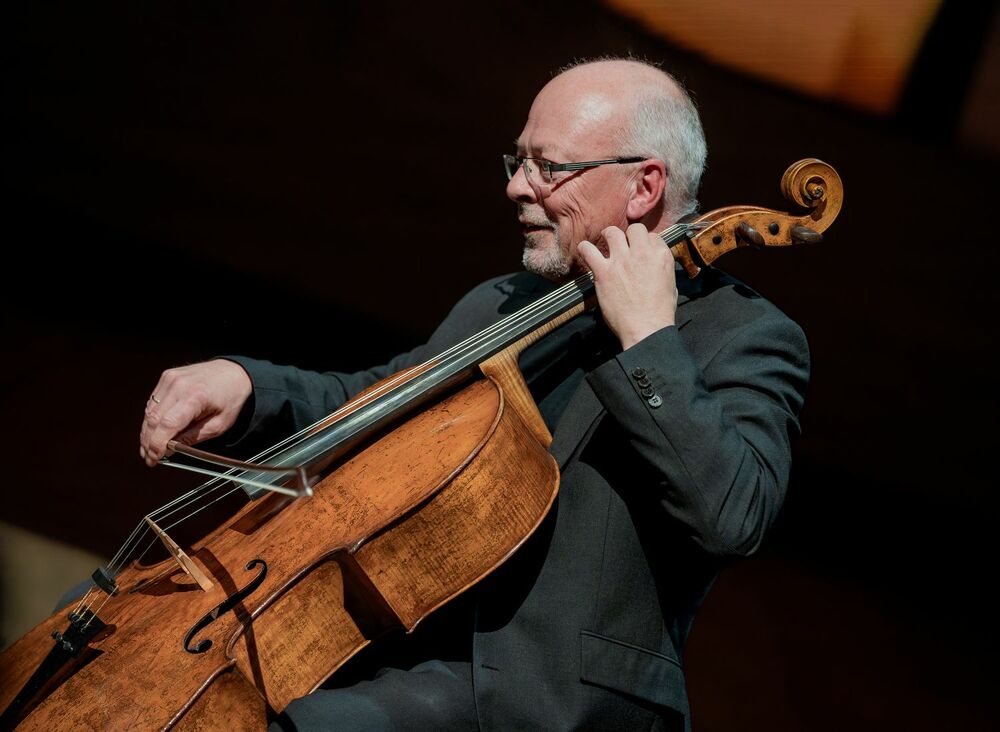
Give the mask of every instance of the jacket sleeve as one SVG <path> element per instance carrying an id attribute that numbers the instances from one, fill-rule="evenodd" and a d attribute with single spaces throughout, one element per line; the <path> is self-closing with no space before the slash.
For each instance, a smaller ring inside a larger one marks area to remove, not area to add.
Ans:
<path id="1" fill-rule="evenodd" d="M 396 372 L 423 362 L 428 349 L 425 344 L 397 356 L 385 364 L 350 374 L 333 371 L 317 372 L 241 356 L 224 356 L 244 367 L 250 377 L 253 385 L 252 397 L 226 440 L 229 445 L 236 445 L 247 435 L 262 435 L 275 440 L 301 430 L 335 411 L 352 397 L 372 385 Z"/>
<path id="2" fill-rule="evenodd" d="M 506 278 L 501 276 L 477 286 L 458 302 L 426 343 L 393 358 L 385 364 L 353 373 L 332 371 L 318 372 L 241 356 L 223 356 L 243 366 L 250 376 L 253 386 L 252 396 L 233 428 L 221 439 L 228 447 L 237 447 L 248 435 L 274 441 L 301 430 L 330 414 L 354 396 L 377 382 L 402 370 L 425 362 L 495 321 L 498 316 L 496 305 L 500 294 L 496 285 Z"/>
<path id="3" fill-rule="evenodd" d="M 694 540 L 708 552 L 721 557 L 747 556 L 757 549 L 783 502 L 789 476 L 791 442 L 798 432 L 798 415 L 802 405 L 809 372 L 808 346 L 800 328 L 774 309 L 764 316 L 746 323 L 724 337 L 697 362 L 686 347 L 680 331 L 672 326 L 658 331 L 594 370 L 588 377 L 593 390 L 645 464 L 651 466 L 657 479 L 658 502 L 665 512 L 688 527 Z"/>

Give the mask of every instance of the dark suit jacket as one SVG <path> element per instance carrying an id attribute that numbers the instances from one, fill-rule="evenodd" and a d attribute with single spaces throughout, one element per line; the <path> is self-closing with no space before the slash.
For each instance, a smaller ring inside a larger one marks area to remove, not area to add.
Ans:
<path id="1" fill-rule="evenodd" d="M 552 452 L 562 469 L 559 498 L 540 529 L 508 563 L 478 587 L 471 656 L 477 707 L 482 729 L 675 729 L 690 725 L 681 654 L 695 613 L 722 563 L 756 551 L 783 501 L 790 467 L 790 449 L 808 378 L 808 350 L 802 331 L 776 308 L 736 280 L 709 269 L 694 282 L 680 275 L 677 326 L 663 329 L 623 352 L 597 315 L 585 315 L 543 339 L 524 354 L 521 367 L 546 418 L 555 425 Z M 433 356 L 543 294 L 552 286 L 533 275 L 519 274 L 488 281 L 464 296 L 427 343 L 381 367 L 355 374 L 315 373 L 237 357 L 254 382 L 254 404 L 248 430 L 284 434 L 312 423 L 379 378 Z"/>

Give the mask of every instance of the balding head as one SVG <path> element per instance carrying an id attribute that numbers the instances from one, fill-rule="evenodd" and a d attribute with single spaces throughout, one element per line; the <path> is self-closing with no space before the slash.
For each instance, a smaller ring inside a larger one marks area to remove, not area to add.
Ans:
<path id="1" fill-rule="evenodd" d="M 667 168 L 669 179 L 664 195 L 664 218 L 671 222 L 696 210 L 698 191 L 707 153 L 705 139 L 698 114 L 689 96 L 673 76 L 647 63 L 630 59 L 602 59 L 577 63 L 560 70 L 539 95 L 551 93 L 564 104 L 570 104 L 580 124 L 601 125 L 607 134 L 611 134 L 616 156 L 640 155 L 661 160 Z"/>

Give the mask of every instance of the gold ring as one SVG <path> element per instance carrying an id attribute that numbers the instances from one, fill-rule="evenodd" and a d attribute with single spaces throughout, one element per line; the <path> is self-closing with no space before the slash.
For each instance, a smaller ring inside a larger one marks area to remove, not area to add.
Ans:
<path id="1" fill-rule="evenodd" d="M 161 403 L 161 399 L 160 401 L 154 394 L 150 396 L 150 398 L 154 403 L 159 404 Z"/>

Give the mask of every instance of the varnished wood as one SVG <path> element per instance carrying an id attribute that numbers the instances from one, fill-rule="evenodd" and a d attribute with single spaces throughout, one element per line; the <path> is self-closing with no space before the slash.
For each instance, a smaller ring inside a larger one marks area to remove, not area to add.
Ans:
<path id="1" fill-rule="evenodd" d="M 203 693 L 195 699 L 191 707 L 179 716 L 172 729 L 182 732 L 261 732 L 274 714 L 256 688 L 239 672 L 231 670 L 222 673 L 209 684 Z"/>
<path id="2" fill-rule="evenodd" d="M 526 348 L 541 338 L 586 310 L 582 303 L 551 320 L 543 326 L 480 364 L 480 369 L 486 376 L 499 385 L 510 408 L 514 409 L 539 443 L 547 448 L 551 443 L 552 437 L 541 416 L 518 366 L 518 358 Z"/>
<path id="3" fill-rule="evenodd" d="M 805 210 L 798 214 L 751 206 L 732 206 L 715 209 L 697 218 L 696 222 L 707 224 L 690 242 L 682 242 L 672 247 L 673 256 L 684 268 L 689 277 L 696 277 L 700 272 L 700 266 L 691 249 L 703 265 L 710 265 L 719 257 L 740 247 L 753 246 L 757 248 L 790 246 L 807 240 L 798 232 L 805 229 L 818 234 L 828 228 L 839 214 L 843 203 L 843 185 L 839 175 L 833 167 L 820 160 L 809 158 L 792 163 L 782 176 L 781 190 L 786 199 Z M 740 236 L 740 230 L 754 233 L 747 236 Z"/>
<path id="4" fill-rule="evenodd" d="M 249 682 L 271 710 L 280 711 L 292 699 L 306 694 L 361 648 L 392 625 L 410 629 L 425 615 L 496 567 L 542 519 L 520 507 L 544 511 L 554 495 L 557 472 L 545 449 L 532 438 L 518 438 L 512 425 L 529 435 L 514 410 L 504 410 L 501 393 L 493 382 L 481 379 L 408 420 L 345 461 L 314 487 L 314 496 L 291 502 L 262 522 L 245 521 L 256 508 L 250 505 L 191 553 L 215 583 L 206 593 L 170 559 L 150 567 L 132 565 L 116 578 L 122 592 L 108 600 L 100 615 L 114 630 L 94 646 L 98 655 L 46 698 L 20 727 L 28 729 L 95 727 L 153 729 L 171 726 L 195 708 L 203 718 L 207 713 L 197 700 L 217 679 L 236 674 Z M 4 653 L 0 707 L 7 704 L 51 647 L 50 631 L 66 626 L 65 618 L 58 614 L 35 629 Z M 258 556 L 268 562 L 268 576 L 256 592 L 197 635 L 214 643 L 206 653 L 197 655 L 184 652 L 181 641 L 199 619 L 254 577 L 243 565 Z M 392 624 L 373 624 L 364 592 L 351 593 L 337 558 L 351 553 L 393 610 Z M 134 705 L 136 680 L 142 678 L 156 687 L 156 704 Z M 458 539 L 477 542 L 470 562 L 436 561 L 432 556 L 460 557 Z M 404 577 L 422 562 L 427 581 L 411 577 L 409 589 L 422 597 L 408 597 Z M 506 445 L 490 447 L 488 461 L 478 457 L 498 428 Z M 532 444 L 542 465 L 541 472 L 524 469 Z M 458 529 L 472 516 L 478 521 L 473 540 Z M 503 515 L 494 521 L 498 536 L 491 539 L 487 508 Z M 393 570 L 384 564 L 391 558 L 404 568 Z M 532 496 L 534 487 L 542 486 L 543 497 Z M 507 490 L 524 496 L 491 495 Z M 431 511 L 411 525 L 409 518 Z"/>

